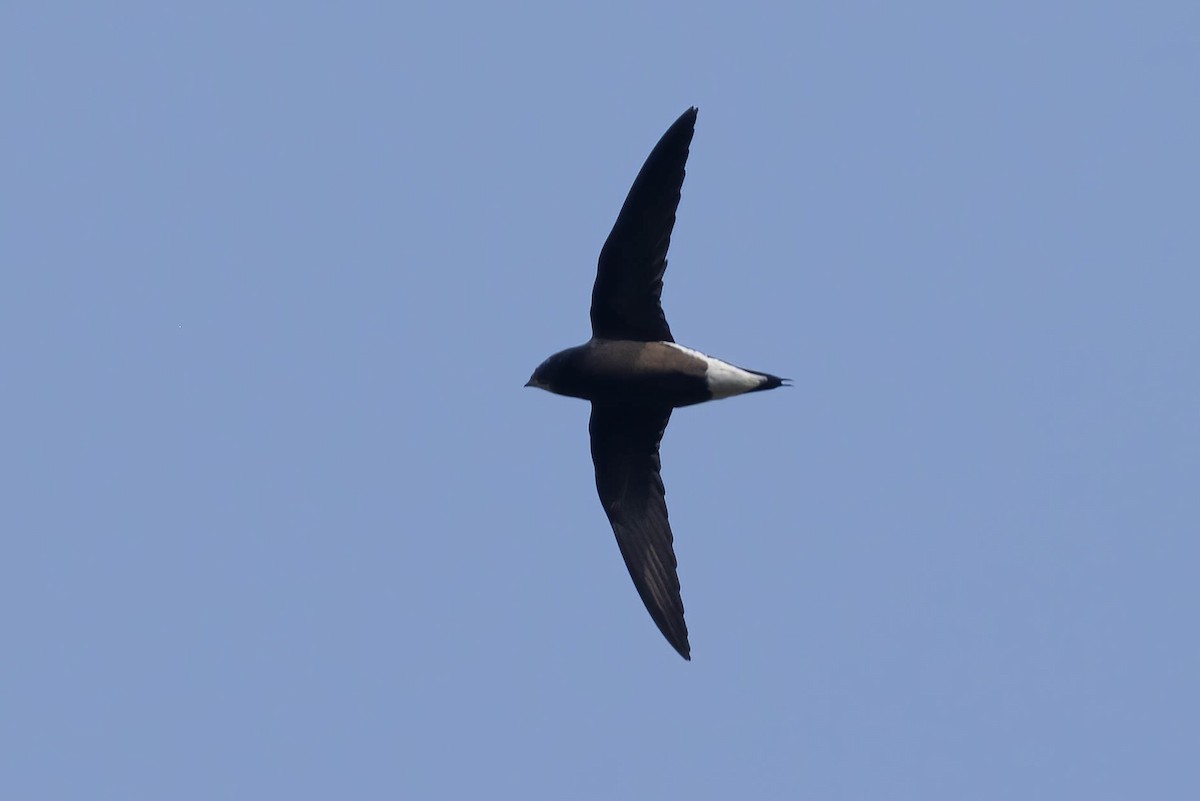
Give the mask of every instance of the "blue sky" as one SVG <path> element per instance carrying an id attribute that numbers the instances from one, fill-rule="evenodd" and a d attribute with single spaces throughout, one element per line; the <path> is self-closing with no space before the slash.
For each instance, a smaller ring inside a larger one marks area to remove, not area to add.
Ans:
<path id="1" fill-rule="evenodd" d="M 0 796 L 25 799 L 456 798 L 930 799 L 1193 798 L 1200 781 L 1196 564 L 1200 564 L 1200 13 L 1194 3 L 481 4 L 10 4 L 0 11 L 0 361 L 3 365 L 0 531 Z M 678 411 L 662 448 L 694 660 L 685 664 L 661 638 L 638 601 L 594 492 L 583 403 L 521 387 L 546 354 L 585 340 L 595 259 L 642 159 L 679 112 L 700 106 L 663 300 L 680 342 L 753 369 L 791 376 L 797 387 Z"/>

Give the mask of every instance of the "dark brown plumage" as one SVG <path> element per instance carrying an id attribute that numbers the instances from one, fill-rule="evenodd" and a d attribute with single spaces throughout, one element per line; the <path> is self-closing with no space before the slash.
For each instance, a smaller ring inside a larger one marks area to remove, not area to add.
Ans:
<path id="1" fill-rule="evenodd" d="M 778 387 L 786 381 L 767 373 L 746 370 L 675 344 L 660 303 L 666 259 L 697 113 L 692 107 L 677 119 L 654 147 L 634 182 L 600 255 L 592 297 L 591 315 L 593 336 L 588 343 L 553 354 L 538 367 L 526 385 L 591 401 L 590 439 L 598 494 L 636 589 L 659 630 L 685 660 L 691 655 L 660 468 L 659 445 L 673 409 L 709 400 Z"/>

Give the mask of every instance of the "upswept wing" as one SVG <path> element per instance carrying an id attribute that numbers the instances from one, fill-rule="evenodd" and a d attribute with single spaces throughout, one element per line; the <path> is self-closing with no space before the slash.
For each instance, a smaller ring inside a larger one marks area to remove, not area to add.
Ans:
<path id="1" fill-rule="evenodd" d="M 674 341 L 660 303 L 666 257 L 685 174 L 685 167 L 698 110 L 694 106 L 681 115 L 664 134 L 646 160 L 632 186 L 600 255 L 591 308 L 593 335 L 600 338 L 645 341 Z"/>

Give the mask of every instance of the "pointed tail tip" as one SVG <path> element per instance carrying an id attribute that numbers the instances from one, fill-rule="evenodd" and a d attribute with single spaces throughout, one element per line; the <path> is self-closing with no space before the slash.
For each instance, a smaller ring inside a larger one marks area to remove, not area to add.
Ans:
<path id="1" fill-rule="evenodd" d="M 758 373 L 767 380 L 752 391 L 756 391 L 769 390 L 783 386 L 788 387 L 792 387 L 791 378 L 784 378 L 765 373 Z"/>

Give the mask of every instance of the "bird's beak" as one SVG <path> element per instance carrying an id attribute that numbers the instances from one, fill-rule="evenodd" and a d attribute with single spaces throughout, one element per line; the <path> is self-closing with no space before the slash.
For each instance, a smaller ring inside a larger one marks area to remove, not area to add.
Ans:
<path id="1" fill-rule="evenodd" d="M 534 386 L 533 380 L 532 378 L 523 386 L 526 387 L 530 387 Z"/>

